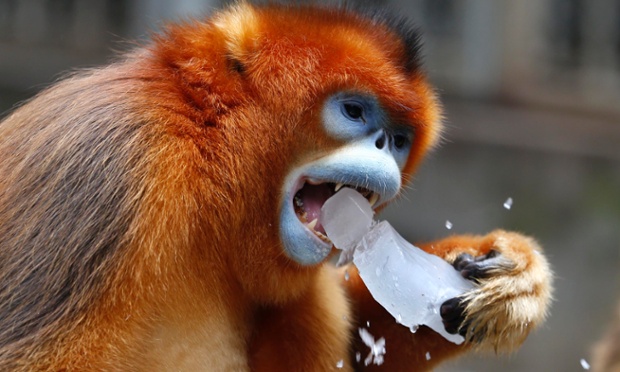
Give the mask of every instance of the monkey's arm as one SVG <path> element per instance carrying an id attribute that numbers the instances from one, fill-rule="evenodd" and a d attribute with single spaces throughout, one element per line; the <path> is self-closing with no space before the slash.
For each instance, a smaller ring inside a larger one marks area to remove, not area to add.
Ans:
<path id="1" fill-rule="evenodd" d="M 370 322 L 369 332 L 376 338 L 384 337 L 386 341 L 385 361 L 381 367 L 391 371 L 410 371 L 427 370 L 444 360 L 471 349 L 492 349 L 496 351 L 509 351 L 518 347 L 532 330 L 544 320 L 551 298 L 551 271 L 537 244 L 531 239 L 518 234 L 498 230 L 485 236 L 455 236 L 436 242 L 419 245 L 423 250 L 441 257 L 451 263 L 466 277 L 479 283 L 477 287 L 459 298 L 448 300 L 441 306 L 441 314 L 448 331 L 461 333 L 467 340 L 461 346 L 451 343 L 427 327 L 422 327 L 413 334 L 409 329 L 397 323 L 394 318 L 373 299 L 359 276 L 357 269 L 352 265 L 346 269 L 349 279 L 343 281 L 351 299 L 356 325 L 355 329 L 366 326 L 366 321 Z M 353 353 L 361 352 L 363 357 L 369 350 L 356 334 Z M 377 366 L 368 365 L 366 369 L 371 370 Z M 363 370 L 363 358 L 358 367 Z"/>

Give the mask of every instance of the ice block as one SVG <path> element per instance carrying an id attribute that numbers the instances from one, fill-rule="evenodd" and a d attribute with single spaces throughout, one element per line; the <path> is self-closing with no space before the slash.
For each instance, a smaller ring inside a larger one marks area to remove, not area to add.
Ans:
<path id="1" fill-rule="evenodd" d="M 372 210 L 367 200 L 353 189 L 343 189 L 329 199 L 325 204 L 321 213 L 322 223 L 329 238 L 339 248 L 344 247 L 342 254 L 348 258 L 340 261 L 352 260 L 359 270 L 362 279 L 372 295 L 400 324 L 414 330 L 420 325 L 426 325 L 450 341 L 459 344 L 464 340 L 462 336 L 446 333 L 439 314 L 439 308 L 443 302 L 471 290 L 475 285 L 461 276 L 451 265 L 439 257 L 429 254 L 414 246 L 401 237 L 389 223 L 385 221 L 374 224 L 372 220 Z"/>
<path id="2" fill-rule="evenodd" d="M 459 344 L 463 341 L 463 336 L 450 334 L 445 331 L 439 312 L 440 305 L 447 300 L 460 295 L 474 287 L 473 283 L 465 279 L 448 263 L 439 257 L 427 253 L 409 243 L 396 232 L 388 222 L 382 220 L 364 236 L 354 252 L 353 261 L 359 270 L 362 279 L 375 300 L 381 304 L 398 322 L 408 327 L 419 325 L 426 325 L 450 341 Z"/>

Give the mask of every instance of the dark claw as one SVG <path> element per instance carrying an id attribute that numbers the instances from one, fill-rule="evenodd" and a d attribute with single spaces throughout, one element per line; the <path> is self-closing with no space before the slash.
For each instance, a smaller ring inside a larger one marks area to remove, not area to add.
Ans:
<path id="1" fill-rule="evenodd" d="M 448 333 L 453 334 L 459 333 L 463 336 L 467 328 L 463 324 L 464 319 L 465 303 L 463 300 L 457 297 L 448 300 L 443 303 L 440 308 L 440 314 L 445 328 Z"/>
<path id="2" fill-rule="evenodd" d="M 462 337 L 466 338 L 467 333 L 469 328 L 470 328 L 470 322 L 466 322 L 462 324 L 458 332 Z"/>
<path id="3" fill-rule="evenodd" d="M 489 277 L 494 269 L 501 268 L 507 266 L 507 262 L 499 252 L 492 249 L 490 252 L 485 255 L 473 258 L 471 255 L 465 253 L 458 256 L 453 265 L 461 274 L 465 278 L 471 280 L 483 279 Z"/>
<path id="4" fill-rule="evenodd" d="M 453 266 L 457 271 L 461 271 L 464 268 L 469 264 L 473 262 L 474 262 L 474 257 L 469 254 L 465 253 L 460 255 L 456 258 L 456 259 L 453 264 Z"/>
<path id="5" fill-rule="evenodd" d="M 491 250 L 485 255 L 481 255 L 483 256 L 476 257 L 476 261 L 481 261 L 497 257 L 501 254 L 499 252 L 495 250 Z"/>
<path id="6" fill-rule="evenodd" d="M 499 252 L 495 250 L 491 250 L 487 254 L 476 257 L 466 253 L 459 255 L 455 260 L 453 264 L 454 268 L 461 273 L 464 278 L 475 281 L 499 274 L 505 271 L 509 271 L 514 268 L 514 262 L 508 259 Z M 470 321 L 465 322 L 465 311 L 467 304 L 464 298 L 456 297 L 444 302 L 439 309 L 443 324 L 447 332 L 451 334 L 459 334 L 464 337 L 468 337 L 470 342 L 476 340 L 475 330 L 469 330 L 472 326 Z"/>

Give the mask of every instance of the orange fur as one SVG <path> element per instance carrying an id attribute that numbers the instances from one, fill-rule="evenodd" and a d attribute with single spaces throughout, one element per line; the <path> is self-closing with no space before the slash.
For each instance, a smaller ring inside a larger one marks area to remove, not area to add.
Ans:
<path id="1" fill-rule="evenodd" d="M 341 9 L 250 5 L 242 3 L 219 13 L 206 21 L 171 27 L 154 42 L 107 67 L 80 73 L 45 91 L 0 123 L 0 274 L 0 370 L 181 370 L 326 371 L 343 359 L 343 371 L 359 368 L 354 355 L 361 348 L 356 328 L 368 319 L 388 339 L 387 370 L 421 370 L 471 348 L 469 344 L 457 347 L 424 328 L 414 335 L 396 324 L 370 296 L 357 276 L 343 283 L 330 265 L 301 266 L 284 255 L 278 232 L 280 195 L 286 174 L 294 167 L 319 158 L 342 144 L 326 136 L 320 124 L 320 105 L 330 94 L 345 89 L 373 93 L 394 120 L 413 126 L 416 139 L 402 176 L 405 182 L 440 136 L 440 106 L 394 25 Z M 495 348 L 515 347 L 545 314 L 549 291 L 549 272 L 543 257 L 534 256 L 531 240 L 499 231 L 486 238 L 457 238 L 430 245 L 426 249 L 449 260 L 466 251 L 478 255 L 496 248 L 517 264 L 516 268 L 481 285 L 473 295 L 468 317 L 490 326 L 488 340 Z M 534 284 L 524 307 L 510 308 Z M 513 297 L 495 296 L 508 288 Z M 430 362 L 423 357 L 428 350 L 433 357 Z"/>

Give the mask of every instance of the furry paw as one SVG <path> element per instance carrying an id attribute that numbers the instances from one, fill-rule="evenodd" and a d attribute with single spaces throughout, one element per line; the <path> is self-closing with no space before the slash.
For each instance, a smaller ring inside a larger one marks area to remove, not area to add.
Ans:
<path id="1" fill-rule="evenodd" d="M 466 278 L 474 281 L 479 284 L 477 288 L 459 297 L 448 300 L 442 304 L 440 311 L 446 330 L 452 334 L 460 333 L 468 342 L 484 347 L 490 347 L 497 351 L 509 351 L 519 346 L 527 336 L 531 330 L 545 319 L 551 298 L 551 285 L 552 275 L 548 264 L 536 243 L 531 239 L 515 233 L 496 231 L 485 237 L 477 253 L 487 252 L 476 257 L 476 249 L 470 249 L 456 256 L 453 262 L 454 267 Z"/>

